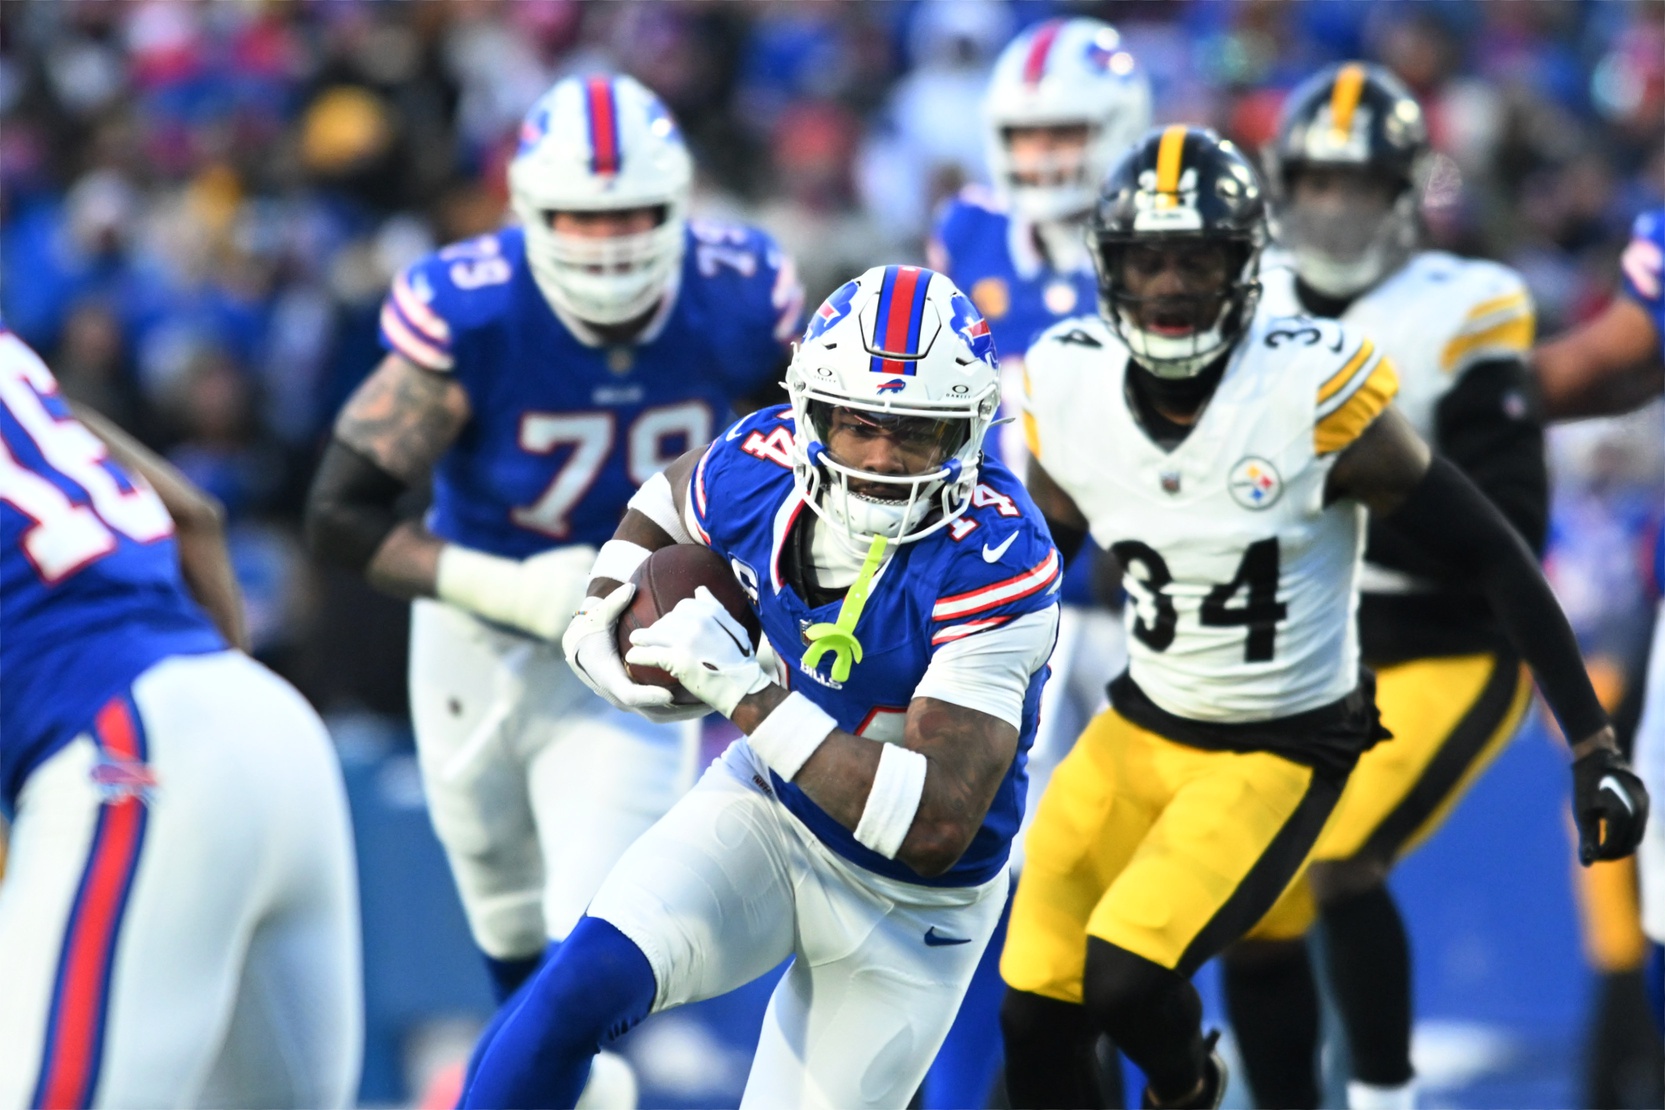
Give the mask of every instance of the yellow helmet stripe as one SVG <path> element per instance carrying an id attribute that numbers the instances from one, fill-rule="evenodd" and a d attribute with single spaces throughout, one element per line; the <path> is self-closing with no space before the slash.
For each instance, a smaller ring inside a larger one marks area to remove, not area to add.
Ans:
<path id="1" fill-rule="evenodd" d="M 1182 163 L 1183 148 L 1188 129 L 1184 124 L 1176 124 L 1165 128 L 1159 145 L 1156 172 L 1156 193 L 1174 195 L 1178 192 Z"/>
<path id="2" fill-rule="evenodd" d="M 1333 86 L 1330 105 L 1332 129 L 1338 141 L 1345 138 L 1351 131 L 1353 119 L 1367 75 L 1363 63 L 1351 62 L 1343 66 L 1338 73 Z"/>

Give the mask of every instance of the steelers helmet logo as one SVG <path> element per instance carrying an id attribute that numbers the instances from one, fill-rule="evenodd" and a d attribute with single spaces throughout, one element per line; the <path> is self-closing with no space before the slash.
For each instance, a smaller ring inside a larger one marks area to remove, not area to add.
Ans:
<path id="1" fill-rule="evenodd" d="M 1228 487 L 1234 500 L 1245 508 L 1253 510 L 1263 510 L 1274 504 L 1282 493 L 1283 487 L 1281 477 L 1271 463 L 1261 458 L 1250 456 L 1243 459 L 1234 467 L 1228 478 Z"/>

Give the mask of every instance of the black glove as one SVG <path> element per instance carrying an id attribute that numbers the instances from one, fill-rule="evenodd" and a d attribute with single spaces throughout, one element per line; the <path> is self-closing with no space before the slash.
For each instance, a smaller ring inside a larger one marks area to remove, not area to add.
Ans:
<path id="1" fill-rule="evenodd" d="M 1616 860 L 1631 855 L 1641 840 L 1648 816 L 1649 798 L 1645 787 L 1618 752 L 1608 748 L 1599 748 L 1575 761 L 1572 768 L 1574 780 L 1574 813 L 1579 835 L 1579 860 L 1585 867 L 1598 860 Z"/>

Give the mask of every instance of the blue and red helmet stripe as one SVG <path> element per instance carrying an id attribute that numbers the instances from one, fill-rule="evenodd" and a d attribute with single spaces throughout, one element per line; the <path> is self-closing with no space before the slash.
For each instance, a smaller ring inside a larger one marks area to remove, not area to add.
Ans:
<path id="1" fill-rule="evenodd" d="M 613 81 L 607 77 L 598 76 L 587 79 L 585 87 L 586 108 L 591 146 L 591 173 L 613 175 L 619 172 L 621 157 L 617 101 Z"/>
<path id="2" fill-rule="evenodd" d="M 885 354 L 873 356 L 870 363 L 871 372 L 911 376 L 915 373 L 914 362 L 920 355 L 919 346 L 925 299 L 933 272 L 919 267 L 892 265 L 885 268 L 870 347 Z"/>

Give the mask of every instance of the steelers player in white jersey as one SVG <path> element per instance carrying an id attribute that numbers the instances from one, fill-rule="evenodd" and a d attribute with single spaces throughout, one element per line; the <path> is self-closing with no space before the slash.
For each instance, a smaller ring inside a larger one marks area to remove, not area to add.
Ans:
<path id="1" fill-rule="evenodd" d="M 1325 971 L 1350 1048 L 1349 1104 L 1357 1108 L 1412 1105 L 1410 956 L 1406 931 L 1384 879 L 1394 864 L 1432 832 L 1518 728 L 1530 702 L 1530 678 L 1478 587 L 1454 580 L 1390 519 L 1377 519 L 1368 528 L 1359 617 L 1360 651 L 1377 678 L 1377 705 L 1394 740 L 1363 755 L 1316 848 L 1308 874 L 1224 961 L 1228 1011 L 1258 1106 L 1317 1107 L 1318 996 L 1303 936 L 1317 915 L 1325 922 Z M 1272 312 L 1334 320 L 1371 337 L 1398 372 L 1397 410 L 1428 444 L 1466 473 L 1536 553 L 1541 553 L 1547 525 L 1548 484 L 1542 432 L 1525 359 L 1533 341 L 1534 307 L 1519 274 L 1502 265 L 1418 248 L 1421 195 L 1431 154 L 1422 108 L 1396 77 L 1380 67 L 1351 61 L 1321 70 L 1291 94 L 1265 162 L 1279 252 L 1262 265 L 1262 306 Z"/>
<path id="2" fill-rule="evenodd" d="M 1106 1033 L 1148 1076 L 1147 1106 L 1219 1106 L 1225 1067 L 1202 1034 L 1200 1001 L 1188 977 L 1260 919 L 1301 870 L 1359 755 L 1386 737 L 1375 708 L 1373 678 L 1361 665 L 1355 617 L 1366 513 L 1395 520 L 1409 542 L 1485 589 L 1502 625 L 1531 667 L 1574 747 L 1573 780 L 1581 833 L 1592 856 L 1632 852 L 1646 814 L 1647 794 L 1615 750 L 1612 728 L 1585 675 L 1576 642 L 1530 551 L 1500 513 L 1453 464 L 1433 454 L 1392 402 L 1399 376 L 1373 341 L 1332 320 L 1276 314 L 1258 307 L 1267 210 L 1260 175 L 1233 145 L 1204 130 L 1177 126 L 1149 133 L 1106 179 L 1089 230 L 1099 280 L 1100 315 L 1057 324 L 1029 351 L 1027 428 L 1033 458 L 1027 483 L 1062 549 L 1078 548 L 1087 533 L 1122 562 L 1130 595 L 1130 669 L 1110 683 L 1112 707 L 1094 719 L 1055 774 L 1033 823 L 1002 962 L 1008 1085 L 1015 1107 L 1094 1105 L 1089 1056 L 1096 1035 Z"/>

